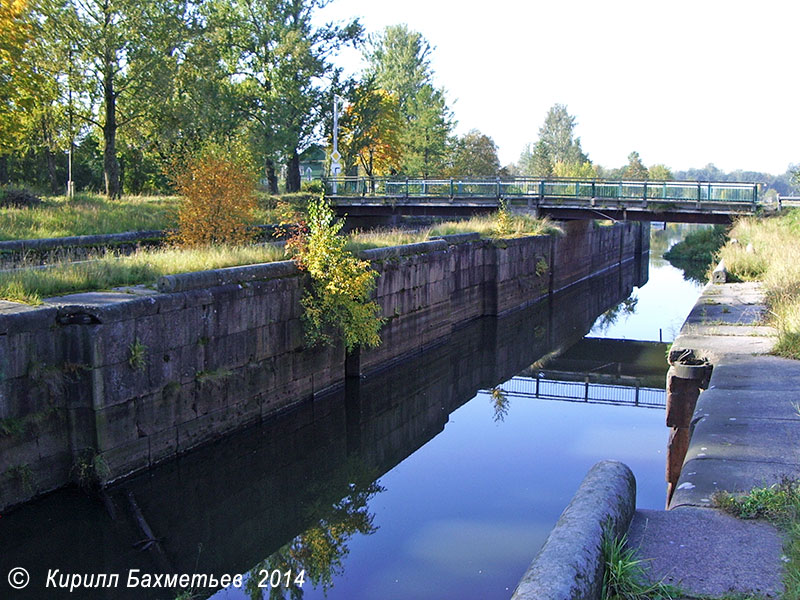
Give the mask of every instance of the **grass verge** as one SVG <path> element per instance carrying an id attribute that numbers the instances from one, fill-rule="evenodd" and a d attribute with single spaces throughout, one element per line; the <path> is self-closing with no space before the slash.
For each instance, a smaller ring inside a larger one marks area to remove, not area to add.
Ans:
<path id="1" fill-rule="evenodd" d="M 141 250 L 129 256 L 104 255 L 93 260 L 72 263 L 64 262 L 44 268 L 18 269 L 0 272 L 0 299 L 39 305 L 44 298 L 61 294 L 106 289 L 122 286 L 154 283 L 160 276 L 172 274 L 275 261 L 284 259 L 283 250 L 272 246 L 251 245 L 239 247 L 218 246 L 209 248 Z"/>
<path id="2" fill-rule="evenodd" d="M 176 227 L 180 196 L 124 196 L 120 199 L 110 200 L 100 194 L 79 193 L 70 201 L 64 195 L 46 198 L 41 206 L 20 208 L 0 208 L 0 240 L 32 239 L 154 230 L 164 230 Z M 260 194 L 259 207 L 254 216 L 253 224 L 267 223 L 275 220 L 274 207 L 276 198 Z"/>
<path id="3" fill-rule="evenodd" d="M 21 268 L 0 272 L 0 299 L 39 305 L 44 298 L 63 294 L 107 289 L 123 286 L 154 283 L 160 276 L 164 275 L 275 261 L 285 259 L 283 250 L 270 246 L 251 245 L 238 247 L 222 246 L 191 249 L 142 249 L 129 256 L 121 256 L 111 253 L 97 256 L 82 262 L 63 261 L 44 268 Z M 378 247 L 384 247 L 424 241 L 438 235 L 476 231 L 486 237 L 498 236 L 496 216 L 470 218 L 461 222 L 445 223 L 417 232 L 394 230 L 352 234 L 346 247 L 352 251 Z M 511 226 L 502 237 L 515 237 L 542 234 L 561 231 L 548 219 L 536 219 L 526 216 L 511 215 Z"/>
<path id="4" fill-rule="evenodd" d="M 783 578 L 784 586 L 783 600 L 800 600 L 800 480 L 785 478 L 780 482 L 769 487 L 755 488 L 745 495 L 735 496 L 726 492 L 717 492 L 712 499 L 716 506 L 737 517 L 747 519 L 764 518 L 772 522 L 785 533 L 784 546 L 785 561 Z"/>
<path id="5" fill-rule="evenodd" d="M 800 210 L 790 210 L 776 217 L 761 219 L 749 217 L 739 220 L 729 235 L 732 241 L 725 245 L 719 253 L 729 273 L 736 279 L 742 281 L 762 281 L 769 310 L 769 321 L 778 330 L 778 340 L 772 353 L 796 359 L 800 358 Z"/>

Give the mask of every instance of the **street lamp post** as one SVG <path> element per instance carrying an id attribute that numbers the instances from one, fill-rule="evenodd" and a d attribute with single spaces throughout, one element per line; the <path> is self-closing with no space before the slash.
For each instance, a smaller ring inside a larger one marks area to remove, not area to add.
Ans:
<path id="1" fill-rule="evenodd" d="M 330 170 L 333 181 L 332 186 L 332 191 L 335 196 L 337 193 L 337 180 L 341 172 L 341 164 L 340 162 L 341 156 L 338 150 L 338 105 L 339 97 L 334 94 L 333 101 L 333 149 L 331 155 L 331 163 Z"/>

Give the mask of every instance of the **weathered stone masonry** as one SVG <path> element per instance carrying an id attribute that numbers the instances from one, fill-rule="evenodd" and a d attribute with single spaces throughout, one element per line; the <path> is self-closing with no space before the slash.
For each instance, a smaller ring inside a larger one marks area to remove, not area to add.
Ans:
<path id="1" fill-rule="evenodd" d="M 343 348 L 304 348 L 300 301 L 306 278 L 289 262 L 166 277 L 159 282 L 159 292 L 138 287 L 128 292 L 103 292 L 65 296 L 42 307 L 10 306 L 0 313 L 0 509 L 58 487 L 93 468 L 109 481 L 155 464 L 343 383 L 346 374 Z M 363 372 L 379 368 L 444 340 L 459 325 L 483 315 L 498 315 L 527 306 L 552 292 L 616 264 L 634 259 L 649 248 L 649 227 L 634 222 L 605 227 L 578 221 L 567 224 L 564 237 L 532 237 L 494 242 L 459 236 L 396 248 L 371 250 L 363 253 L 380 273 L 376 293 L 385 321 L 382 346 L 362 353 L 354 368 Z"/>

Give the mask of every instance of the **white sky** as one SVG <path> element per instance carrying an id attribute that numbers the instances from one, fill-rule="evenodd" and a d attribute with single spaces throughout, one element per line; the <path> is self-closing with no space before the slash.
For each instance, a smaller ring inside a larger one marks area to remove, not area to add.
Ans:
<path id="1" fill-rule="evenodd" d="M 419 32 L 436 48 L 431 59 L 437 85 L 444 87 L 458 123 L 458 134 L 476 128 L 497 142 L 502 165 L 517 160 L 524 145 L 535 139 L 549 107 L 562 102 L 577 120 L 576 134 L 592 161 L 611 168 L 625 165 L 630 151 L 637 150 L 646 166 L 662 162 L 676 171 L 712 163 L 725 171 L 740 169 L 782 174 L 791 163 L 800 163 L 800 105 L 797 92 L 800 87 L 800 53 L 797 38 L 800 25 L 800 3 L 795 0 L 726 1 L 704 0 L 657 2 L 650 0 L 526 0 L 453 1 L 447 0 L 335 0 L 318 15 L 326 21 L 358 17 L 369 33 L 400 22 Z M 359 53 L 353 51 L 340 56 L 337 63 L 351 73 L 360 71 Z"/>

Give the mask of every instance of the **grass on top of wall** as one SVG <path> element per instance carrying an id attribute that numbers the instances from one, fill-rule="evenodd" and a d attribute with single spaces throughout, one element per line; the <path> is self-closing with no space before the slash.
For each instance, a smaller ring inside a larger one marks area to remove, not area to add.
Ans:
<path id="1" fill-rule="evenodd" d="M 142 250 L 127 256 L 120 256 L 110 253 L 88 261 L 58 263 L 42 268 L 22 268 L 0 272 L 0 299 L 39 305 L 44 298 L 61 294 L 108 289 L 116 287 L 140 284 L 154 284 L 160 276 L 171 274 L 277 261 L 285 258 L 283 249 L 268 245 L 249 245 L 236 247 L 222 246 L 186 249 L 171 248 Z"/>
<path id="2" fill-rule="evenodd" d="M 348 249 L 355 251 L 381 247 L 387 247 L 426 241 L 438 236 L 466 233 L 478 233 L 484 238 L 511 238 L 532 235 L 561 234 L 562 230 L 546 217 L 541 219 L 522 214 L 513 214 L 508 218 L 505 231 L 499 231 L 496 215 L 477 216 L 461 221 L 449 221 L 419 230 L 388 229 L 365 232 L 356 232 L 350 235 Z"/>
<path id="3" fill-rule="evenodd" d="M 118 233 L 132 231 L 164 230 L 176 227 L 178 210 L 181 200 L 179 196 L 124 196 L 120 199 L 110 200 L 101 194 L 77 193 L 71 201 L 64 196 L 45 197 L 42 205 L 34 207 L 14 208 L 0 208 L 0 240 L 34 239 L 86 235 Z M 259 194 L 259 208 L 254 215 L 253 224 L 276 222 L 274 211 L 275 198 Z"/>
<path id="4" fill-rule="evenodd" d="M 64 261 L 41 268 L 19 268 L 0 272 L 0 299 L 31 304 L 41 303 L 43 298 L 70 293 L 111 289 L 117 287 L 141 284 L 153 284 L 163 275 L 283 260 L 285 256 L 282 249 L 271 246 L 248 245 L 239 247 L 221 246 L 209 248 L 179 249 L 175 248 L 141 249 L 129 256 L 120 256 L 113 253 L 100 254 L 88 260 L 77 262 Z M 420 231 L 386 230 L 374 232 L 358 232 L 349 237 L 348 249 L 352 251 L 413 243 L 428 240 L 433 236 L 476 231 L 485 237 L 500 237 L 495 216 L 473 218 L 460 222 L 448 222 Z M 548 219 L 536 219 L 523 215 L 512 215 L 504 237 L 518 237 L 524 235 L 537 235 L 561 231 Z"/>
<path id="5" fill-rule="evenodd" d="M 778 329 L 778 340 L 773 352 L 778 355 L 800 359 L 800 210 L 789 210 L 776 217 L 762 218 L 749 217 L 739 220 L 729 234 L 730 240 L 720 251 L 719 255 L 724 261 L 727 271 L 740 281 L 760 281 L 763 285 L 769 312 L 768 321 Z M 749 243 L 753 247 L 748 251 Z"/>

